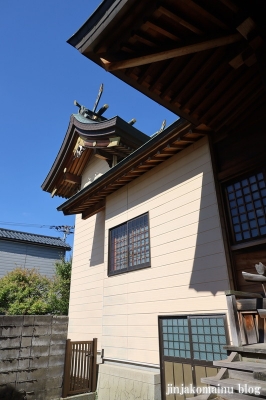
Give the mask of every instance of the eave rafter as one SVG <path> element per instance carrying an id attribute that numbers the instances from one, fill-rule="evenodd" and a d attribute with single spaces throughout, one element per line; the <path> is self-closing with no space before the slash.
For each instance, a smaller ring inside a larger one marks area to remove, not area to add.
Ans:
<path id="1" fill-rule="evenodd" d="M 189 123 L 186 123 L 186 127 L 181 130 L 178 134 L 174 134 L 157 145 L 151 146 L 150 150 L 142 156 L 139 156 L 136 161 L 129 162 L 118 170 L 118 172 L 114 172 L 109 179 L 103 177 L 97 182 L 96 180 L 96 187 L 94 188 L 87 187 L 83 195 L 61 209 L 66 214 L 81 213 L 83 220 L 98 212 L 104 208 L 105 200 L 106 196 L 150 170 L 177 153 L 189 146 L 193 144 L 209 132 L 202 127 L 202 129 L 193 129 Z"/>
<path id="2" fill-rule="evenodd" d="M 113 192 L 193 143 L 204 134 L 212 134 L 214 140 L 218 140 L 241 129 L 253 119 L 259 119 L 266 111 L 266 30 L 263 16 L 266 11 L 264 0 L 146 0 L 142 2 L 135 0 L 125 0 L 123 6 L 119 0 L 113 0 L 116 10 L 121 6 L 121 10 L 99 16 L 97 27 L 89 21 L 84 34 L 84 28 L 70 39 L 71 44 L 80 50 L 83 54 L 133 87 L 186 120 L 188 125 L 178 136 L 169 138 L 157 146 L 153 146 L 156 141 L 151 141 L 150 151 L 142 154 L 135 163 L 134 158 L 139 151 L 134 151 L 125 161 L 121 161 L 124 170 L 113 169 L 111 174 L 101 177 L 96 184 L 74 196 L 70 203 L 66 202 L 61 210 L 66 214 L 81 213 L 83 218 L 89 217 L 104 207 L 104 197 Z M 103 150 L 98 148 L 100 156 Z M 101 156 L 109 156 L 107 152 Z"/>
<path id="3" fill-rule="evenodd" d="M 266 52 L 265 47 L 266 37 L 265 18 L 266 6 L 264 0 L 159 0 L 146 0 L 142 2 L 135 0 L 125 0 L 120 15 L 111 13 L 108 20 L 99 20 L 99 26 L 105 26 L 96 33 L 90 25 L 86 34 L 87 44 L 80 44 L 81 33 L 71 38 L 71 43 L 85 55 L 133 87 L 194 125 L 204 124 L 214 131 L 222 129 L 220 121 L 211 125 L 210 121 L 223 111 L 235 96 L 235 82 L 239 83 L 240 90 L 244 87 L 247 75 L 254 79 L 255 90 L 260 85 L 266 87 Z M 247 98 L 233 102 L 232 108 L 243 110 Z M 113 0 L 116 4 L 121 4 L 119 0 Z M 236 122 L 231 118 L 230 123 Z"/>
<path id="4" fill-rule="evenodd" d="M 209 39 L 199 42 L 194 43 L 181 46 L 169 50 L 156 52 L 151 54 L 146 55 L 138 56 L 124 60 L 111 62 L 107 59 L 111 56 L 105 55 L 101 55 L 100 59 L 104 68 L 108 71 L 114 71 L 122 69 L 135 67 L 156 62 L 170 59 L 211 49 L 235 43 L 243 39 L 243 36 L 239 33 L 232 34 L 216 38 Z"/>

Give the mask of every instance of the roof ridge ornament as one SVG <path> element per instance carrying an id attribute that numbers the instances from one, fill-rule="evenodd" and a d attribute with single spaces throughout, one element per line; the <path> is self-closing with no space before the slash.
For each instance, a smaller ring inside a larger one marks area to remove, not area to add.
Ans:
<path id="1" fill-rule="evenodd" d="M 136 123 L 137 120 L 134 118 L 133 118 L 127 123 L 132 126 Z"/>
<path id="2" fill-rule="evenodd" d="M 102 114 L 109 108 L 109 104 L 104 104 L 100 109 L 98 112 L 96 110 L 103 92 L 103 84 L 101 84 L 100 87 L 94 106 L 92 111 L 80 104 L 75 100 L 74 101 L 74 105 L 78 107 L 79 109 L 78 113 L 82 116 L 88 119 L 98 122 L 99 122 L 106 119 L 105 118 L 101 118 Z"/>
<path id="3" fill-rule="evenodd" d="M 162 124 L 159 130 L 160 131 L 158 131 L 151 135 L 151 138 L 159 134 L 165 129 L 166 125 L 166 120 L 167 119 L 163 120 Z"/>

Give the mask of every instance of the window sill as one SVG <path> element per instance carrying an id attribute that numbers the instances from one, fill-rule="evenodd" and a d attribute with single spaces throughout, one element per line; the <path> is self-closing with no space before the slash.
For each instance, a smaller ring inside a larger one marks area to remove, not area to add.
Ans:
<path id="1" fill-rule="evenodd" d="M 264 244 L 266 243 L 266 238 L 262 238 L 264 239 L 260 239 L 246 242 L 230 246 L 232 251 L 239 250 L 245 248 L 246 248 L 259 245 Z"/>
<path id="2" fill-rule="evenodd" d="M 120 275 L 125 273 L 129 273 L 133 271 L 136 271 L 148 268 L 152 267 L 151 266 L 149 262 L 148 265 L 143 265 L 138 267 L 138 266 L 132 268 L 128 268 L 123 270 L 113 271 L 108 271 L 108 277 L 118 275 Z"/>

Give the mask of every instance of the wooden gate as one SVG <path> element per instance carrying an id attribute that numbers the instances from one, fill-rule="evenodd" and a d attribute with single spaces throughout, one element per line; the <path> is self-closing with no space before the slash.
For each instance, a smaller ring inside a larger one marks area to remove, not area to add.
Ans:
<path id="1" fill-rule="evenodd" d="M 64 398 L 71 395 L 80 394 L 87 392 L 96 392 L 96 371 L 97 349 L 97 340 L 95 337 L 92 341 L 71 341 L 69 338 L 66 342 L 66 350 L 65 363 L 63 387 L 62 397 Z"/>

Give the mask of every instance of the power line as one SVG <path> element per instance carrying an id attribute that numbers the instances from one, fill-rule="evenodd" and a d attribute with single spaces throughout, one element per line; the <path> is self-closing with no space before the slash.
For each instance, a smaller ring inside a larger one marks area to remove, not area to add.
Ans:
<path id="1" fill-rule="evenodd" d="M 41 228 L 51 228 L 52 225 L 47 225 L 33 224 L 18 222 L 10 222 L 0 221 L 0 225 L 4 225 L 17 226 L 36 227 Z"/>
<path id="2" fill-rule="evenodd" d="M 43 228 L 50 229 L 54 229 L 60 232 L 64 233 L 63 238 L 64 241 L 66 241 L 67 236 L 74 233 L 74 230 L 75 226 L 63 225 L 58 226 L 52 225 L 47 225 L 33 224 L 18 222 L 12 222 L 0 221 L 0 225 L 9 226 L 15 226 L 28 227 Z"/>

